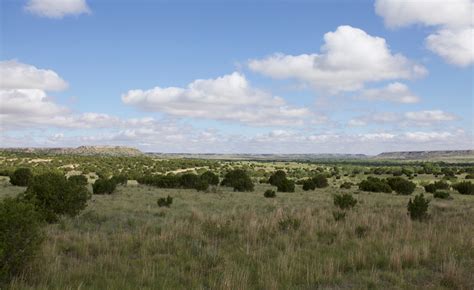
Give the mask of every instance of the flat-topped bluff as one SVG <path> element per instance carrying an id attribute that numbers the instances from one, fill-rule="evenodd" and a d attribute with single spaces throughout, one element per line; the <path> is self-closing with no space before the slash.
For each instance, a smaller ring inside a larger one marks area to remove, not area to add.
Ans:
<path id="1" fill-rule="evenodd" d="M 390 152 L 384 152 L 376 156 L 377 159 L 422 159 L 445 158 L 470 158 L 468 159 L 474 158 L 474 150 L 442 150 L 438 151 L 412 151 Z"/>
<path id="2" fill-rule="evenodd" d="M 40 148 L 36 147 L 22 148 L 4 148 L 0 150 L 5 151 L 12 152 L 29 153 L 54 154 L 62 154 L 81 155 L 85 156 L 94 155 L 119 156 L 138 156 L 144 154 L 139 150 L 133 147 L 117 146 L 80 146 L 76 148 L 65 147 L 53 148 Z"/>

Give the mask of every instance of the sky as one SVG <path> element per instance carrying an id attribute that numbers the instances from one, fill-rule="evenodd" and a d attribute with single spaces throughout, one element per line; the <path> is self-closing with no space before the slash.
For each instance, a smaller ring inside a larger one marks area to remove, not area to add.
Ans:
<path id="1" fill-rule="evenodd" d="M 473 65 L 474 61 L 474 0 L 428 1 L 387 0 L 331 1 L 243 1 L 61 0 L 3 0 L 0 4 L 0 147 L 76 147 L 82 145 L 114 145 L 135 147 L 147 152 L 202 153 L 345 153 L 375 154 L 391 151 L 474 149 Z"/>

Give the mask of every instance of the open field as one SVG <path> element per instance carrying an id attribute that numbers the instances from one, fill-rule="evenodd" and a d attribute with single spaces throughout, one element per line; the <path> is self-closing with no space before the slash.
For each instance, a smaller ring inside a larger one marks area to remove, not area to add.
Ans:
<path id="1" fill-rule="evenodd" d="M 90 167 L 88 174 L 97 169 L 113 174 L 124 172 L 124 164 L 132 164 L 135 170 L 155 175 L 161 172 L 147 172 L 146 167 L 181 174 L 187 172 L 199 173 L 211 167 L 222 177 L 225 172 L 233 168 L 244 168 L 250 173 L 256 188 L 251 192 L 234 192 L 230 187 L 212 186 L 202 193 L 192 189 L 154 187 L 143 185 L 119 186 L 111 195 L 92 195 L 85 209 L 77 217 L 62 217 L 59 222 L 45 226 L 45 241 L 36 257 L 23 272 L 9 283 L 8 289 L 352 289 L 474 289 L 474 247 L 474 195 L 462 195 L 450 189 L 451 199 L 435 199 L 431 193 L 424 193 L 431 200 L 429 211 L 430 218 L 425 221 L 412 221 L 407 214 L 407 202 L 414 195 L 425 192 L 423 185 L 441 179 L 442 175 L 421 173 L 410 177 L 417 186 L 413 195 L 362 191 L 355 185 L 369 176 L 388 177 L 398 170 L 397 166 L 378 166 L 289 162 L 227 161 L 177 161 L 178 166 L 165 160 L 144 160 L 143 164 L 138 164 L 141 159 L 99 159 L 83 157 L 54 157 L 46 163 L 29 162 L 29 157 L 9 158 L 4 159 L 4 170 L 29 165 L 34 171 L 57 170 L 66 174 L 81 174 L 81 169 Z M 303 180 L 318 171 L 328 175 L 329 186 L 304 192 L 298 183 L 295 192 L 277 192 L 276 198 L 264 198 L 263 191 L 276 188 L 264 182 L 275 170 L 284 170 L 292 180 Z M 353 209 L 345 210 L 345 218 L 335 218 L 340 210 L 334 205 L 333 196 L 341 193 L 351 193 L 358 202 Z M 0 199 L 17 196 L 27 188 L 10 185 L 8 177 L 0 177 Z M 169 208 L 156 205 L 158 198 L 170 195 L 174 200 Z M 452 183 L 465 178 L 466 173 L 460 173 L 447 179 Z M 355 184 L 349 189 L 339 188 L 344 181 Z M 440 171 L 447 172 L 456 168 L 444 169 L 440 166 Z M 73 172 L 66 164 L 75 164 Z"/>

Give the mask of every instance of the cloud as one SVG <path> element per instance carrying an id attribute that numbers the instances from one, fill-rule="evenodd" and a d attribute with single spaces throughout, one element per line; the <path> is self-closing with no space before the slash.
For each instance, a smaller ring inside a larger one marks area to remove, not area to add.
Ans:
<path id="1" fill-rule="evenodd" d="M 386 26 L 394 28 L 410 26 L 416 24 L 432 27 L 436 29 L 435 33 L 430 34 L 426 39 L 426 46 L 432 51 L 440 56 L 449 63 L 459 66 L 468 66 L 474 62 L 474 51 L 473 44 L 474 30 L 473 25 L 474 5 L 474 1 L 470 0 L 453 0 L 447 1 L 441 0 L 419 1 L 391 0 L 376 0 L 375 5 L 375 9 L 377 14 L 384 18 Z"/>
<path id="2" fill-rule="evenodd" d="M 420 123 L 425 123 L 429 124 L 433 122 L 437 122 L 452 121 L 457 119 L 457 116 L 453 114 L 447 113 L 440 110 L 424 110 L 426 111 L 411 112 L 407 112 L 404 114 L 407 120 L 414 121 Z"/>
<path id="3" fill-rule="evenodd" d="M 29 0 L 27 4 L 25 5 L 25 9 L 29 12 L 42 17 L 60 19 L 68 15 L 74 15 L 87 14 L 91 13 L 91 11 L 87 4 L 85 0 Z"/>
<path id="4" fill-rule="evenodd" d="M 410 104 L 411 103 L 416 103 L 420 101 L 420 98 L 412 93 L 406 85 L 398 82 L 393 82 L 382 88 L 368 89 L 362 91 L 359 96 L 355 97 L 358 99 L 370 100 L 375 101 L 388 101 L 393 102 Z"/>
<path id="5" fill-rule="evenodd" d="M 66 89 L 68 86 L 67 82 L 60 78 L 57 73 L 51 70 L 39 69 L 31 65 L 21 63 L 15 60 L 9 60 L 5 61 L 0 61 L 0 89 L 36 89 L 48 91 L 60 91 Z"/>
<path id="6" fill-rule="evenodd" d="M 195 118 L 201 118 L 225 121 L 230 121 L 259 126 L 287 126 L 302 125 L 305 119 L 312 117 L 313 113 L 308 108 L 289 106 L 283 98 L 272 95 L 264 91 L 251 87 L 244 75 L 234 72 L 234 73 L 213 79 L 197 79 L 184 88 L 174 87 L 162 88 L 158 87 L 148 90 L 131 90 L 122 95 L 122 100 L 125 104 L 134 106 L 145 111 L 162 112 L 173 116 Z M 316 120 L 323 120 L 320 116 L 313 116 Z"/>
<path id="7" fill-rule="evenodd" d="M 307 83 L 316 88 L 326 90 L 332 93 L 337 93 L 343 91 L 354 91 L 363 88 L 365 83 L 397 79 L 411 79 L 426 75 L 426 68 L 409 60 L 401 54 L 392 54 L 384 38 L 372 36 L 360 29 L 349 26 L 339 26 L 336 31 L 325 33 L 324 38 L 325 42 L 321 49 L 321 53 L 294 55 L 276 54 L 263 59 L 250 60 L 248 65 L 251 70 L 277 79 L 295 79 Z"/>
<path id="8" fill-rule="evenodd" d="M 445 112 L 441 110 L 424 110 L 422 111 L 416 111 L 401 113 L 388 112 L 374 113 L 367 115 L 354 118 L 348 121 L 348 125 L 352 127 L 371 125 L 396 124 L 402 127 L 413 126 L 430 126 L 446 122 L 457 120 L 459 117 L 453 114 Z"/>

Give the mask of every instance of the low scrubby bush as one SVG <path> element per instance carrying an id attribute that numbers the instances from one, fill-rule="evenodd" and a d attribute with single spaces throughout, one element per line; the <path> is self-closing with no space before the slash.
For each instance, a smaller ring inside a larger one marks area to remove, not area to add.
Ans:
<path id="1" fill-rule="evenodd" d="M 368 177 L 367 179 L 359 183 L 359 189 L 364 191 L 373 192 L 381 192 L 390 193 L 392 192 L 392 188 L 390 186 L 385 180 L 374 177 Z"/>
<path id="2" fill-rule="evenodd" d="M 161 207 L 170 207 L 171 203 L 172 205 L 173 199 L 173 198 L 168 195 L 166 198 L 159 198 L 157 201 L 158 206 Z"/>
<path id="3" fill-rule="evenodd" d="M 86 186 L 88 183 L 88 182 L 87 178 L 83 175 L 72 175 L 74 176 L 70 176 L 68 179 L 69 182 L 72 182 L 82 186 Z"/>
<path id="4" fill-rule="evenodd" d="M 357 204 L 357 200 L 350 194 L 346 194 L 336 195 L 334 197 L 334 205 L 338 206 L 341 209 L 348 209 L 352 208 Z"/>
<path id="5" fill-rule="evenodd" d="M 31 169 L 27 168 L 18 168 L 11 174 L 10 178 L 10 182 L 12 185 L 21 186 L 28 186 L 29 183 L 33 177 L 33 175 Z"/>
<path id="6" fill-rule="evenodd" d="M 429 200 L 425 199 L 423 194 L 420 194 L 415 196 L 415 197 L 412 201 L 411 197 L 410 199 L 407 206 L 408 212 L 409 215 L 412 220 L 422 220 L 427 218 L 428 216 L 428 212 L 427 214 L 429 204 L 430 202 Z"/>
<path id="7" fill-rule="evenodd" d="M 437 191 L 438 190 L 447 190 L 451 187 L 450 186 L 447 182 L 441 180 L 424 186 L 425 191 L 431 193 L 433 193 Z"/>
<path id="8" fill-rule="evenodd" d="M 283 181 L 287 179 L 286 174 L 285 172 L 281 170 L 277 170 L 271 175 L 268 181 L 268 183 L 274 186 L 278 187 Z"/>
<path id="9" fill-rule="evenodd" d="M 307 179 L 303 181 L 302 188 L 305 191 L 313 190 L 317 187 L 316 186 L 312 179 Z"/>
<path id="10" fill-rule="evenodd" d="M 2 284 L 6 284 L 16 275 L 20 273 L 37 253 L 43 239 L 41 223 L 41 217 L 35 209 L 33 204 L 17 199 L 7 198 L 0 202 L 0 288 L 2 288 Z"/>
<path id="11" fill-rule="evenodd" d="M 34 176 L 23 196 L 24 199 L 34 204 L 37 210 L 42 213 L 44 219 L 48 222 L 54 222 L 58 220 L 59 216 L 64 215 L 71 216 L 75 216 L 86 207 L 90 194 L 86 187 L 67 180 L 63 175 L 56 173 L 46 173 L 40 175 Z"/>
<path id="12" fill-rule="evenodd" d="M 210 185 L 218 185 L 219 183 L 219 177 L 214 173 L 210 171 L 207 171 L 200 175 L 200 179 L 205 181 Z"/>
<path id="13" fill-rule="evenodd" d="M 352 187 L 353 183 L 349 182 L 345 182 L 341 184 L 340 187 L 342 189 L 350 189 Z"/>
<path id="14" fill-rule="evenodd" d="M 282 231 L 296 230 L 300 228 L 301 222 L 298 218 L 287 217 L 282 219 L 278 222 L 279 229 Z"/>
<path id="15" fill-rule="evenodd" d="M 280 192 L 294 192 L 295 190 L 295 184 L 293 180 L 287 179 L 283 179 L 285 180 L 281 181 L 277 187 L 277 190 Z"/>
<path id="16" fill-rule="evenodd" d="M 393 190 L 397 193 L 403 195 L 408 195 L 412 194 L 416 187 L 416 184 L 401 177 L 392 177 L 387 179 L 387 182 L 391 188 Z"/>
<path id="17" fill-rule="evenodd" d="M 324 188 L 328 186 L 328 181 L 325 175 L 321 174 L 318 174 L 312 178 L 313 183 L 314 183 L 316 188 Z M 341 177 L 337 178 L 338 179 Z"/>
<path id="18" fill-rule="evenodd" d="M 450 193 L 447 191 L 437 191 L 433 193 L 434 198 L 444 199 L 448 199 L 450 197 Z"/>
<path id="19" fill-rule="evenodd" d="M 194 187 L 197 191 L 205 191 L 209 188 L 209 184 L 207 180 L 202 179 L 198 179 L 195 184 Z"/>
<path id="20" fill-rule="evenodd" d="M 454 185 L 453 188 L 459 192 L 460 194 L 467 195 L 473 195 L 474 193 L 474 184 L 469 181 L 464 181 Z"/>
<path id="21" fill-rule="evenodd" d="M 221 185 L 226 186 L 233 187 L 234 191 L 238 191 L 242 192 L 247 191 L 253 191 L 254 189 L 254 185 L 252 181 L 246 171 L 241 169 L 236 169 L 230 171 L 225 175 L 223 181 L 222 179 Z"/>
<path id="22" fill-rule="evenodd" d="M 273 190 L 269 189 L 264 192 L 264 197 L 268 198 L 272 198 L 276 197 L 276 192 Z"/>
<path id="23" fill-rule="evenodd" d="M 110 179 L 100 178 L 96 180 L 92 186 L 93 188 L 93 193 L 96 194 L 111 194 L 115 191 L 117 184 L 113 179 Z"/>

